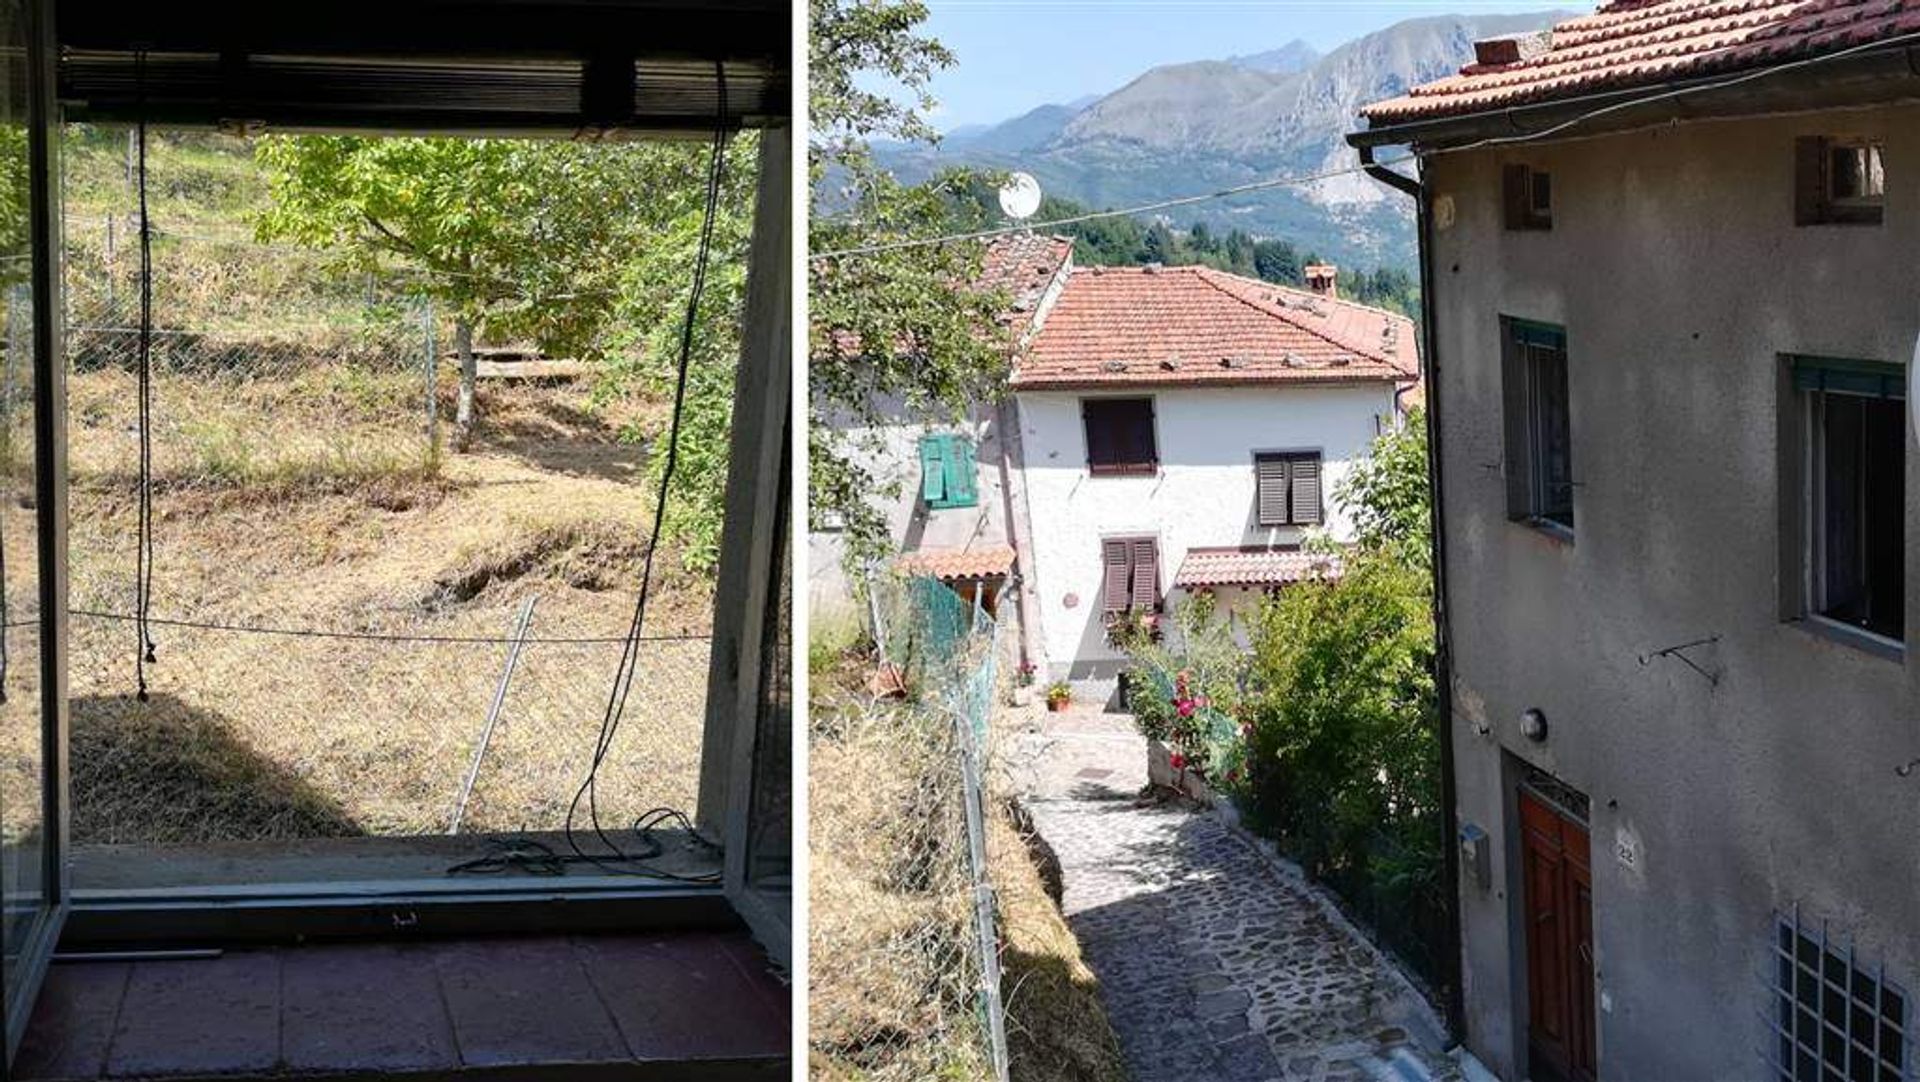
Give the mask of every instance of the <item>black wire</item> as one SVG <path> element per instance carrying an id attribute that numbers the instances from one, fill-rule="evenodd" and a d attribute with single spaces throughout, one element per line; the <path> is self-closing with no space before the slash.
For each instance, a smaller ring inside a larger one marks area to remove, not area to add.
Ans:
<path id="1" fill-rule="evenodd" d="M 662 533 L 672 481 L 676 469 L 692 346 L 709 264 L 713 232 L 724 179 L 727 126 L 727 90 L 724 63 L 716 62 L 719 107 L 710 148 L 703 219 L 698 241 L 693 276 L 682 329 L 665 460 L 627 644 L 618 665 L 589 769 L 569 804 L 563 834 L 575 857 L 615 874 L 658 875 L 654 870 L 626 867 L 649 856 L 625 853 L 600 825 L 597 804 L 597 775 L 619 730 L 627 697 L 639 663 L 639 651 L 650 592 L 654 559 Z M 593 855 L 582 849 L 573 827 L 582 800 L 587 803 L 588 821 L 596 838 L 609 850 L 609 854 Z M 672 809 L 654 809 L 670 813 L 693 829 L 685 814 Z"/>
<path id="2" fill-rule="evenodd" d="M 137 111 L 139 238 L 141 276 L 138 363 L 138 510 L 135 599 L 137 647 L 136 674 L 138 700 L 149 700 L 145 666 L 157 660 L 149 622 L 153 549 L 151 423 L 152 271 L 148 201 L 146 92 L 146 51 L 135 52 Z"/>
<path id="3" fill-rule="evenodd" d="M 549 877 L 565 876 L 570 867 L 589 863 L 608 871 L 611 857 L 591 855 L 579 852 L 564 855 L 537 838 L 508 838 L 494 839 L 487 854 L 448 866 L 446 875 L 521 873 Z M 641 841 L 641 850 L 624 854 L 620 859 L 630 863 L 655 859 L 665 854 L 665 845 L 655 834 L 661 825 L 670 822 L 683 828 L 695 844 L 711 850 L 717 848 L 698 835 L 690 819 L 681 811 L 667 807 L 656 807 L 638 817 L 632 828 Z M 619 868 L 620 874 L 633 874 L 679 882 L 709 884 L 720 881 L 718 872 L 684 874 L 651 867 L 641 868 Z"/>

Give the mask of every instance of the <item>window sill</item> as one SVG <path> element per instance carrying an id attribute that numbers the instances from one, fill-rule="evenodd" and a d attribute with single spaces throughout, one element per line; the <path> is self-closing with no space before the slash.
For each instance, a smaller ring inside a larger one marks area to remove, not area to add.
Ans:
<path id="1" fill-rule="evenodd" d="M 1159 477 L 1161 473 L 1159 467 L 1148 470 L 1103 469 L 1089 468 L 1087 472 L 1089 477 L 1093 479 L 1154 479 Z"/>
<path id="2" fill-rule="evenodd" d="M 1576 540 L 1573 528 L 1553 520 L 1533 516 L 1510 520 L 1534 533 L 1561 544 L 1572 546 Z"/>
<path id="3" fill-rule="evenodd" d="M 1787 619 L 1786 623 L 1816 637 L 1858 650 L 1869 655 L 1899 664 L 1905 664 L 1906 652 L 1904 642 L 1890 638 L 1819 615 L 1814 614 Z"/>

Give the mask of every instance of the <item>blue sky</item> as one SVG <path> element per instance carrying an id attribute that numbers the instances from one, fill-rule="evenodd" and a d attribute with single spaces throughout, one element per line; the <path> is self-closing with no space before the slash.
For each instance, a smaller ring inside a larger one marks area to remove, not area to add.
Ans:
<path id="1" fill-rule="evenodd" d="M 1586 3 L 1515 3 L 1510 0 L 927 0 L 932 14 L 924 28 L 955 51 L 959 63 L 936 76 L 933 88 L 942 105 L 932 120 L 938 129 L 1009 119 L 1039 105 L 1109 92 L 1153 65 L 1260 53 L 1302 38 L 1322 53 L 1356 37 L 1408 18 L 1459 12 L 1489 13 L 1588 8 Z"/>

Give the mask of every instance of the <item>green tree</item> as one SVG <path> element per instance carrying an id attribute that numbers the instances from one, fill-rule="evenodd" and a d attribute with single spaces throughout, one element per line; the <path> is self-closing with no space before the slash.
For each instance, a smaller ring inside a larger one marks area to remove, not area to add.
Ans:
<path id="1" fill-rule="evenodd" d="M 923 117 L 933 104 L 927 85 L 934 72 L 955 62 L 951 52 L 920 30 L 928 11 L 919 0 L 811 0 L 809 175 L 816 199 L 809 230 L 810 382 L 809 513 L 816 526 L 832 516 L 844 525 L 848 559 L 858 562 L 882 555 L 890 543 L 874 497 L 886 487 L 861 461 L 861 444 L 848 431 L 880 423 L 879 404 L 894 401 L 923 416 L 959 418 L 973 405 L 1003 393 L 1010 349 L 998 320 L 1006 298 L 970 287 L 978 278 L 982 249 L 978 244 L 935 244 L 830 256 L 826 254 L 941 236 L 972 182 L 963 174 L 947 174 L 921 185 L 905 186 L 874 162 L 867 144 L 873 138 L 930 141 L 935 136 Z M 870 89 L 879 82 L 897 88 L 891 95 Z"/>
<path id="2" fill-rule="evenodd" d="M 1374 441 L 1369 455 L 1356 460 L 1336 490 L 1336 496 L 1349 510 L 1356 530 L 1358 547 L 1366 552 L 1383 554 L 1398 564 L 1429 573 L 1431 568 L 1431 500 L 1423 410 L 1416 409 Z"/>
<path id="3" fill-rule="evenodd" d="M 689 353 L 688 385 L 681 427 L 676 474 L 664 525 L 665 535 L 678 543 L 683 566 L 709 576 L 717 566 L 724 507 L 736 375 L 747 288 L 747 261 L 752 229 L 752 202 L 756 183 L 757 137 L 750 132 L 731 139 L 715 218 L 707 279 Z M 622 394 L 636 382 L 660 398 L 670 395 L 677 369 L 683 324 L 704 212 L 704 175 L 709 150 L 703 146 L 661 144 L 650 148 L 657 156 L 647 240 L 622 271 L 601 395 Z M 648 454 L 648 479 L 655 485 L 662 483 L 666 454 Z M 664 433 L 658 429 L 627 432 L 626 437 L 660 447 Z"/>
<path id="4" fill-rule="evenodd" d="M 1357 462 L 1340 493 L 1357 526 L 1358 540 L 1343 553 L 1344 572 L 1337 578 L 1292 585 L 1261 610 L 1254 629 L 1247 756 L 1253 817 L 1315 876 L 1329 882 L 1432 978 L 1441 976 L 1436 949 L 1446 934 L 1432 920 L 1442 895 L 1441 800 L 1430 563 L 1427 553 L 1429 495 L 1420 417 L 1376 439 L 1371 455 Z"/>
<path id="5" fill-rule="evenodd" d="M 344 270 L 381 271 L 395 266 L 418 272 L 409 286 L 450 308 L 461 372 L 454 445 L 465 450 L 474 424 L 474 333 L 529 337 L 548 352 L 581 355 L 597 347 L 615 308 L 618 282 L 640 225 L 653 220 L 646 202 L 656 191 L 644 185 L 655 171 L 640 148 L 599 148 L 568 143 L 486 139 L 297 136 L 260 139 L 255 153 L 268 178 L 272 202 L 256 223 L 261 241 L 285 240 L 338 254 Z"/>

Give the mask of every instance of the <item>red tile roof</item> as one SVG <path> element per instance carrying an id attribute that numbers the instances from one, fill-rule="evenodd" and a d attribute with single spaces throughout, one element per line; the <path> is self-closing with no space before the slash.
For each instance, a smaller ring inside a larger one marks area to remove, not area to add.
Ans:
<path id="1" fill-rule="evenodd" d="M 930 547 L 900 554 L 894 561 L 895 569 L 904 574 L 930 576 L 945 581 L 985 578 L 1007 574 L 1013 566 L 1014 554 L 1012 548 L 1001 544 L 965 548 Z"/>
<path id="2" fill-rule="evenodd" d="M 1366 106 L 1361 113 L 1375 125 L 1459 116 L 1518 105 L 1760 68 L 1920 31 L 1920 0 L 1618 0 L 1602 5 L 1594 14 L 1555 25 L 1537 49 L 1521 48 L 1522 58 L 1506 64 L 1468 64 L 1456 75 L 1413 88 L 1407 95 Z"/>
<path id="3" fill-rule="evenodd" d="M 1188 551 L 1175 577 L 1174 587 L 1186 589 L 1226 586 L 1279 586 L 1318 578 L 1337 577 L 1342 568 L 1336 555 L 1292 549 L 1259 550 L 1195 548 Z"/>
<path id="4" fill-rule="evenodd" d="M 1008 318 L 1017 322 L 1021 329 L 1032 320 L 1049 288 L 1070 260 L 1074 245 L 1072 238 L 1028 233 L 1018 233 L 996 237 L 988 243 L 977 287 L 984 290 L 1003 289 L 1011 296 Z"/>
<path id="5" fill-rule="evenodd" d="M 1149 385 L 1216 385 L 1413 380 L 1419 367 L 1413 322 L 1397 314 L 1196 266 L 1169 268 L 1073 268 L 1061 296 L 1017 363 L 1012 383 L 1016 389 Z"/>

